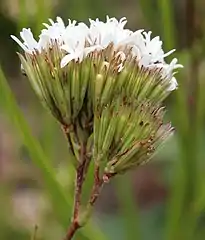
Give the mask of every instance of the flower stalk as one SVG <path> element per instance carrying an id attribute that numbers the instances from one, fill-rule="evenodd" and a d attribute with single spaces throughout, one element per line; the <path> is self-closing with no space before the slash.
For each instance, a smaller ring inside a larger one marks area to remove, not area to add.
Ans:
<path id="1" fill-rule="evenodd" d="M 66 236 L 64 240 L 70 240 L 74 236 L 78 229 L 82 227 L 86 224 L 90 217 L 91 216 L 94 205 L 97 200 L 104 185 L 104 184 L 109 182 L 110 178 L 114 176 L 115 175 L 109 175 L 109 176 L 105 174 L 101 177 L 100 176 L 100 167 L 96 164 L 95 163 L 94 179 L 94 183 L 93 188 L 91 192 L 89 200 L 86 206 L 84 211 L 81 212 L 82 208 L 81 203 L 81 197 L 84 180 L 82 176 L 84 176 L 84 174 L 86 159 L 81 154 L 81 160 L 82 164 L 79 164 L 79 166 L 76 171 L 75 191 L 74 202 L 73 214 L 72 221 L 68 229 Z"/>
<path id="2" fill-rule="evenodd" d="M 85 166 L 86 165 L 82 164 L 77 168 L 76 179 L 75 195 L 74 200 L 74 209 L 73 214 L 72 221 L 69 227 L 66 235 L 65 240 L 71 240 L 79 228 L 83 227 L 86 224 L 90 217 L 95 203 L 99 196 L 99 195 L 104 183 L 104 180 L 99 178 L 99 167 L 96 167 L 95 174 L 95 180 L 92 192 L 90 196 L 90 198 L 84 211 L 80 213 L 80 209 L 82 209 L 81 202 L 81 196 L 82 192 L 83 180 L 82 178 L 83 174 L 82 172 Z"/>

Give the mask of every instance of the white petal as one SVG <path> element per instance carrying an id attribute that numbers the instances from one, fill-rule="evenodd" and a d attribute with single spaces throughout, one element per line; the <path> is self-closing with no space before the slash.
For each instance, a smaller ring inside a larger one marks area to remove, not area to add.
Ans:
<path id="1" fill-rule="evenodd" d="M 61 65 L 60 63 L 61 68 L 65 67 L 68 63 L 74 59 L 75 59 L 75 55 L 73 54 L 69 54 L 65 56 L 64 56 L 61 61 Z"/>
<path id="2" fill-rule="evenodd" d="M 51 25 L 54 25 L 55 24 L 53 20 L 49 18 L 49 23 L 50 21 Z"/>
<path id="3" fill-rule="evenodd" d="M 174 69 L 180 68 L 184 68 L 185 67 L 181 64 L 176 64 L 174 67 Z"/>
<path id="4" fill-rule="evenodd" d="M 60 47 L 62 50 L 68 51 L 66 52 L 70 53 L 72 51 L 70 46 L 65 44 Z"/>
<path id="5" fill-rule="evenodd" d="M 65 27 L 64 23 L 62 19 L 63 18 L 57 17 L 56 19 L 57 21 L 60 25 Z"/>
<path id="6" fill-rule="evenodd" d="M 12 35 L 11 34 L 11 38 L 19 44 L 22 49 L 26 52 L 31 53 L 31 51 L 19 40 L 16 36 Z"/>
<path id="7" fill-rule="evenodd" d="M 174 50 L 171 50 L 162 56 L 164 57 L 164 58 L 172 54 L 172 53 L 176 51 L 176 49 L 172 49 Z"/>
<path id="8" fill-rule="evenodd" d="M 173 91 L 173 90 L 177 89 L 178 84 L 176 78 L 174 77 L 173 76 L 170 82 L 170 85 L 167 90 L 169 91 Z"/>
<path id="9" fill-rule="evenodd" d="M 97 46 L 88 47 L 84 49 L 84 53 L 86 57 L 89 53 L 90 53 L 96 50 L 99 51 L 103 49 L 103 47 L 99 45 L 95 45 Z"/>
<path id="10" fill-rule="evenodd" d="M 21 33 L 20 32 L 21 37 L 24 41 L 24 44 L 27 45 L 28 48 L 32 50 L 35 50 L 33 49 L 37 48 L 37 44 L 38 44 L 36 40 L 34 38 L 32 33 L 30 29 L 26 29 L 24 27 Z"/>
<path id="11" fill-rule="evenodd" d="M 50 26 L 49 24 L 45 23 L 42 24 L 47 28 L 51 27 Z"/>

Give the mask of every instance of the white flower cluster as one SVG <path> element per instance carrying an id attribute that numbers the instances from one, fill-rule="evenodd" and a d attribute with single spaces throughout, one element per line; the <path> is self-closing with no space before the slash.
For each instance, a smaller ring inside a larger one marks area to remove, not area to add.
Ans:
<path id="1" fill-rule="evenodd" d="M 133 31 L 123 28 L 127 22 L 126 18 L 121 18 L 119 21 L 115 18 L 107 18 L 106 22 L 103 22 L 98 19 L 94 20 L 89 20 L 90 24 L 89 28 L 86 24 L 69 20 L 67 27 L 61 18 L 57 17 L 56 22 L 50 19 L 50 25 L 44 23 L 45 29 L 42 30 L 38 41 L 35 40 L 30 29 L 23 29 L 20 33 L 23 43 L 16 37 L 12 35 L 11 37 L 22 47 L 24 51 L 31 54 L 35 54 L 36 51 L 40 52 L 52 45 L 54 41 L 58 43 L 60 48 L 65 51 L 65 55 L 61 61 L 61 67 L 65 67 L 69 62 L 73 60 L 81 62 L 88 54 L 94 51 L 99 51 L 107 48 L 111 44 L 112 44 L 114 51 L 120 54 L 123 62 L 126 58 L 126 54 L 124 50 L 129 48 L 131 51 L 132 57 L 136 59 L 139 65 L 149 68 L 158 68 L 162 69 L 162 75 L 170 80 L 170 86 L 168 90 L 173 90 L 177 88 L 177 82 L 174 76 L 174 70 L 183 66 L 178 64 L 176 58 L 173 59 L 170 64 L 165 63 L 164 58 L 174 52 L 176 50 L 172 50 L 165 54 L 162 48 L 162 41 L 157 37 L 151 39 L 151 32 L 146 32 L 142 30 Z M 120 66 L 119 71 L 123 70 L 123 66 Z"/>

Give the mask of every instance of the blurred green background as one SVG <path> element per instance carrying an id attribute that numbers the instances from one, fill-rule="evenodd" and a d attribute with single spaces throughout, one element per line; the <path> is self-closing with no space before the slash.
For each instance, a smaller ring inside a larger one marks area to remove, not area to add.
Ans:
<path id="1" fill-rule="evenodd" d="M 41 105 L 32 90 L 28 81 L 20 72 L 20 63 L 15 52 L 19 50 L 14 42 L 10 39 L 10 34 L 18 35 L 22 27 L 31 27 L 37 36 L 42 26 L 42 22 L 47 22 L 48 17 L 53 18 L 59 15 L 65 20 L 69 18 L 85 22 L 89 18 L 99 18 L 104 20 L 106 15 L 120 18 L 125 16 L 128 20 L 128 27 L 133 30 L 138 29 L 153 30 L 153 35 L 160 35 L 164 42 L 165 51 L 176 48 L 175 56 L 185 67 L 177 76 L 179 84 L 179 89 L 171 94 L 166 103 L 168 111 L 166 119 L 171 119 L 173 125 L 176 129 L 175 135 L 165 145 L 156 156 L 151 163 L 123 176 L 118 177 L 105 187 L 99 200 L 93 217 L 89 224 L 77 234 L 75 239 L 86 240 L 175 240 L 205 239 L 205 123 L 205 17 L 205 2 L 201 0 L 108 0 L 101 1 L 89 0 L 0 0 L 0 62 L 1 66 L 0 75 L 0 240 L 31 240 L 34 233 L 35 225 L 39 225 L 36 240 L 53 240 L 62 239 L 69 223 L 72 209 L 73 183 L 74 170 L 70 162 L 66 141 L 57 124 Z M 89 180 L 86 186 L 89 189 Z"/>

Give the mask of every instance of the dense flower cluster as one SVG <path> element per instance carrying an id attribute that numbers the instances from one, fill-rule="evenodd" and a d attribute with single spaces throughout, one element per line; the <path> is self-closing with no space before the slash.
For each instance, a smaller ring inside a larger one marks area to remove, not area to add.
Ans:
<path id="1" fill-rule="evenodd" d="M 127 21 L 123 18 L 119 20 L 107 17 L 106 23 L 98 19 L 90 21 L 89 25 L 69 20 L 67 27 L 58 16 L 56 22 L 50 20 L 50 24 L 44 24 L 45 28 L 41 31 L 38 41 L 35 40 L 30 29 L 23 29 L 20 35 L 23 41 L 12 35 L 13 39 L 23 48 L 25 54 L 18 54 L 24 71 L 37 95 L 45 106 L 60 124 L 67 138 L 76 172 L 75 206 L 73 218 L 73 224 L 68 232 L 66 239 L 71 239 L 77 228 L 81 227 L 86 223 L 95 202 L 104 183 L 109 181 L 112 177 L 144 164 L 148 162 L 166 139 L 172 134 L 173 129 L 170 123 L 164 123 L 164 117 L 165 113 L 163 103 L 166 98 L 177 86 L 177 82 L 174 76 L 176 69 L 182 67 L 175 57 L 169 65 L 165 62 L 164 58 L 174 52 L 174 49 L 165 54 L 159 37 L 151 38 L 151 33 L 143 30 L 132 31 L 124 28 Z M 81 213 L 80 199 L 84 190 L 82 186 L 87 174 L 93 174 L 93 184 L 90 198 L 85 211 Z"/>
<path id="2" fill-rule="evenodd" d="M 23 43 L 16 37 L 12 35 L 12 38 L 22 47 L 25 52 L 32 54 L 40 53 L 44 50 L 46 50 L 56 42 L 64 54 L 63 58 L 61 60 L 61 68 L 65 67 L 69 62 L 73 60 L 77 62 L 81 62 L 84 59 L 91 53 L 103 50 L 112 45 L 112 53 L 120 58 L 120 63 L 118 67 L 118 72 L 122 71 L 125 63 L 130 58 L 135 59 L 138 65 L 151 69 L 159 68 L 163 77 L 169 79 L 170 83 L 167 90 L 171 91 L 177 88 L 177 82 L 174 76 L 176 69 L 183 66 L 177 63 L 177 59 L 175 57 L 168 65 L 164 60 L 164 58 L 174 52 L 174 49 L 166 53 L 165 54 L 162 48 L 162 41 L 157 37 L 151 39 L 151 32 L 146 32 L 143 30 L 132 31 L 124 28 L 127 22 L 126 18 L 121 18 L 119 21 L 115 18 L 107 18 L 106 22 L 103 22 L 98 19 L 94 20 L 90 20 L 90 25 L 88 26 L 83 23 L 69 20 L 67 27 L 59 16 L 55 22 L 50 19 L 50 24 L 43 23 L 46 28 L 42 30 L 38 41 L 35 40 L 30 29 L 23 29 L 20 35 L 23 41 Z"/>
<path id="3" fill-rule="evenodd" d="M 164 53 L 159 37 L 151 38 L 151 33 L 143 30 L 132 31 L 124 28 L 127 21 L 123 18 L 119 20 L 107 17 L 106 23 L 98 19 L 90 21 L 89 25 L 69 20 L 67 27 L 59 16 L 55 22 L 50 19 L 50 25 L 44 24 L 45 28 L 41 31 L 38 41 L 35 40 L 30 29 L 23 29 L 20 35 L 24 42 L 12 35 L 12 37 L 25 51 L 24 55 L 19 54 L 22 66 L 36 93 L 43 103 L 66 131 L 72 151 L 77 160 L 76 164 L 80 161 L 79 150 L 85 143 L 86 161 L 94 160 L 107 175 L 121 173 L 135 166 L 139 166 L 149 161 L 158 148 L 172 133 L 171 124 L 164 123 L 164 108 L 161 104 L 171 91 L 177 88 L 177 82 L 174 76 L 176 69 L 183 66 L 177 63 L 177 59 L 173 59 L 169 65 L 163 59 L 175 51 L 174 50 Z"/>

